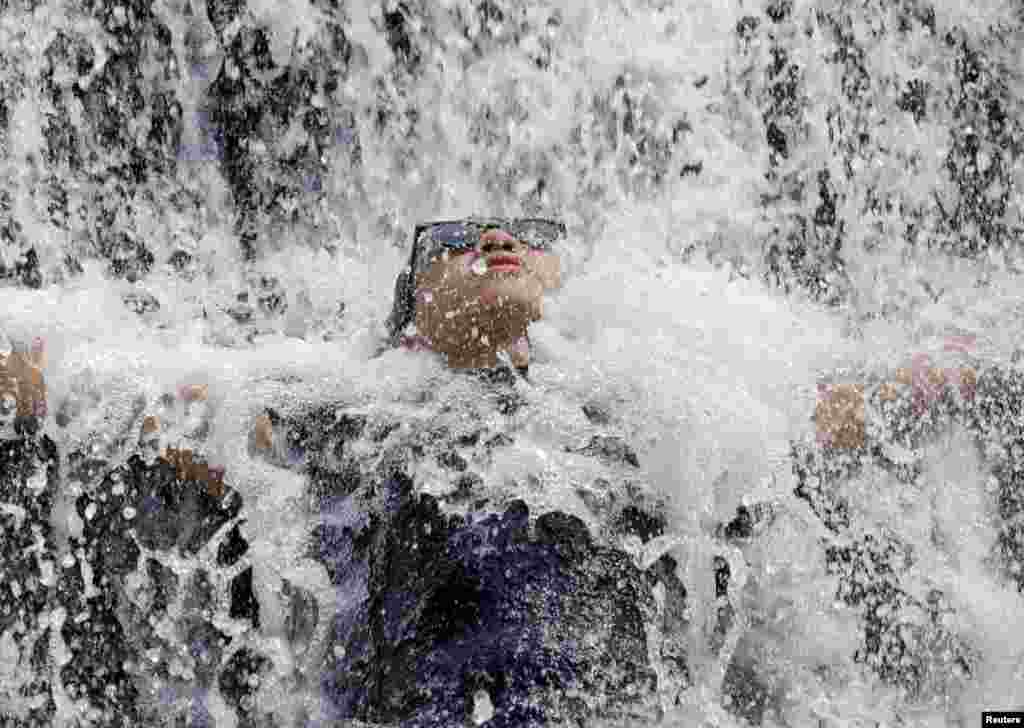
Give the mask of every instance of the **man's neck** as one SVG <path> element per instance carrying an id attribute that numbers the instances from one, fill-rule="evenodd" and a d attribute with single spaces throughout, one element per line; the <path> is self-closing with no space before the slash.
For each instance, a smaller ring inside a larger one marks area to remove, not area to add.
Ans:
<path id="1" fill-rule="evenodd" d="M 530 348 L 528 336 L 524 333 L 513 340 L 496 346 L 469 352 L 462 351 L 456 354 L 450 353 L 446 355 L 447 365 L 454 369 L 472 369 L 493 368 L 498 366 L 500 353 L 507 355 L 513 366 L 519 369 L 528 367 L 530 362 Z M 437 351 L 428 338 L 422 335 L 413 335 L 401 337 L 401 346 L 416 351 Z"/>

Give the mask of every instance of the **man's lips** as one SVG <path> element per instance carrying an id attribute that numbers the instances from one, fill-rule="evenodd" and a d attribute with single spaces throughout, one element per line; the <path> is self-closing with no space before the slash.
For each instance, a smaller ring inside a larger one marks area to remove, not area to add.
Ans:
<path id="1" fill-rule="evenodd" d="M 497 255 L 488 259 L 488 271 L 509 272 L 514 272 L 519 270 L 521 266 L 521 261 L 517 256 Z"/>

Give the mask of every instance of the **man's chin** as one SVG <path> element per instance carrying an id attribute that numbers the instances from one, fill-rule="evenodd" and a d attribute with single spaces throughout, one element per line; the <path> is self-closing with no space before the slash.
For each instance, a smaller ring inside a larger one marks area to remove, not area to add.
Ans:
<path id="1" fill-rule="evenodd" d="M 518 278 L 507 278 L 505 279 L 496 279 L 483 287 L 479 295 L 480 302 L 487 306 L 514 306 L 529 307 L 533 305 L 537 296 L 535 291 L 529 291 Z"/>

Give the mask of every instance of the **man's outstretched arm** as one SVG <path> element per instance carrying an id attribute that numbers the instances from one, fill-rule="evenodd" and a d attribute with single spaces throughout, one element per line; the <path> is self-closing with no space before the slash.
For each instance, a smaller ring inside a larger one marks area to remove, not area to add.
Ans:
<path id="1" fill-rule="evenodd" d="M 878 386 L 881 401 L 895 401 L 910 390 L 915 414 L 922 414 L 951 387 L 956 387 L 965 402 L 973 397 L 977 382 L 977 371 L 969 366 L 943 368 L 933 366 L 927 354 L 918 354 L 913 357 L 911 366 L 898 368 L 891 381 L 884 381 Z M 854 449 L 862 447 L 865 441 L 865 385 L 861 383 L 818 384 L 818 401 L 814 414 L 819 444 L 839 449 Z M 958 340 L 947 341 L 946 349 L 965 351 L 965 345 Z"/>

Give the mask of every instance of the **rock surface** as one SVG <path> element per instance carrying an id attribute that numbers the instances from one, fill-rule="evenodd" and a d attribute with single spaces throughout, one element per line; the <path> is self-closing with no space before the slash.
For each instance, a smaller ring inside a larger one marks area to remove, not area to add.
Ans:
<path id="1" fill-rule="evenodd" d="M 836 597 L 862 614 L 862 641 L 853 658 L 866 666 L 884 683 L 902 688 L 915 700 L 928 700 L 948 693 L 975 674 L 979 657 L 976 646 L 953 629 L 955 609 L 942 589 L 929 585 L 930 576 L 920 570 L 921 555 L 902 531 L 891 523 L 865 521 L 856 484 L 859 479 L 872 477 L 874 499 L 896 498 L 908 505 L 921 502 L 927 447 L 955 427 L 963 428 L 974 442 L 975 453 L 997 483 L 992 511 L 997 535 L 989 564 L 1004 579 L 1024 591 L 1024 581 L 1019 578 L 1024 560 L 1015 524 L 1022 509 L 1021 488 L 1014 476 L 1019 425 L 1017 419 L 1024 395 L 1024 380 L 1018 371 L 992 367 L 981 371 L 973 397 L 966 400 L 949 387 L 922 414 L 909 389 L 895 402 L 882 403 L 882 393 L 875 390 L 873 403 L 885 417 L 875 436 L 869 435 L 857 451 L 796 445 L 793 449 L 796 496 L 807 503 L 825 528 L 837 538 L 825 541 L 823 555 L 828 573 L 838 578 Z M 931 536 L 941 549 L 944 537 L 938 523 Z M 993 459 L 990 442 L 1002 443 Z M 909 460 L 896 453 L 912 453 Z M 870 475 L 884 472 L 884 480 Z"/>
<path id="2" fill-rule="evenodd" d="M 281 466 L 303 467 L 309 476 L 311 503 L 319 521 L 311 548 L 338 590 L 339 608 L 334 616 L 320 676 L 334 719 L 359 719 L 406 726 L 461 725 L 485 705 L 493 726 L 529 726 L 596 718 L 645 721 L 676 700 L 690 683 L 684 635 L 687 628 L 687 592 L 667 554 L 645 570 L 621 538 L 645 543 L 664 532 L 666 516 L 649 492 L 627 479 L 601 486 L 599 513 L 586 519 L 547 504 L 531 506 L 513 495 L 531 491 L 529 481 L 501 490 L 487 466 L 501 449 L 515 448 L 517 428 L 510 413 L 528 412 L 522 381 L 492 374 L 469 384 L 470 397 L 441 394 L 413 422 L 350 412 L 345 407 L 319 406 L 286 417 L 270 411 L 273 433 L 265 453 Z M 639 467 L 635 453 L 618 438 L 597 436 L 577 450 L 607 474 Z M 504 415 L 489 428 L 481 425 L 489 411 Z M 430 477 L 420 466 L 434 462 Z"/>
<path id="3" fill-rule="evenodd" d="M 230 683 L 234 666 L 228 659 L 236 648 L 245 651 L 245 625 L 226 632 L 218 608 L 217 582 L 226 580 L 225 567 L 211 578 L 203 553 L 214 551 L 226 526 L 235 520 L 242 504 L 238 494 L 229 486 L 219 497 L 209 494 L 206 482 L 179 479 L 176 467 L 161 459 L 148 464 L 137 454 L 116 468 L 103 458 L 61 453 L 49 436 L 36 433 L 39 422 L 16 438 L 0 440 L 0 502 L 2 506 L 4 591 L 0 639 L 6 667 L 2 684 L 4 718 L 19 726 L 48 726 L 69 718 L 83 725 L 116 726 L 157 725 L 171 716 L 185 716 L 203 706 L 203 696 L 218 682 Z M 232 546 L 236 560 L 245 550 L 237 544 Z"/>

